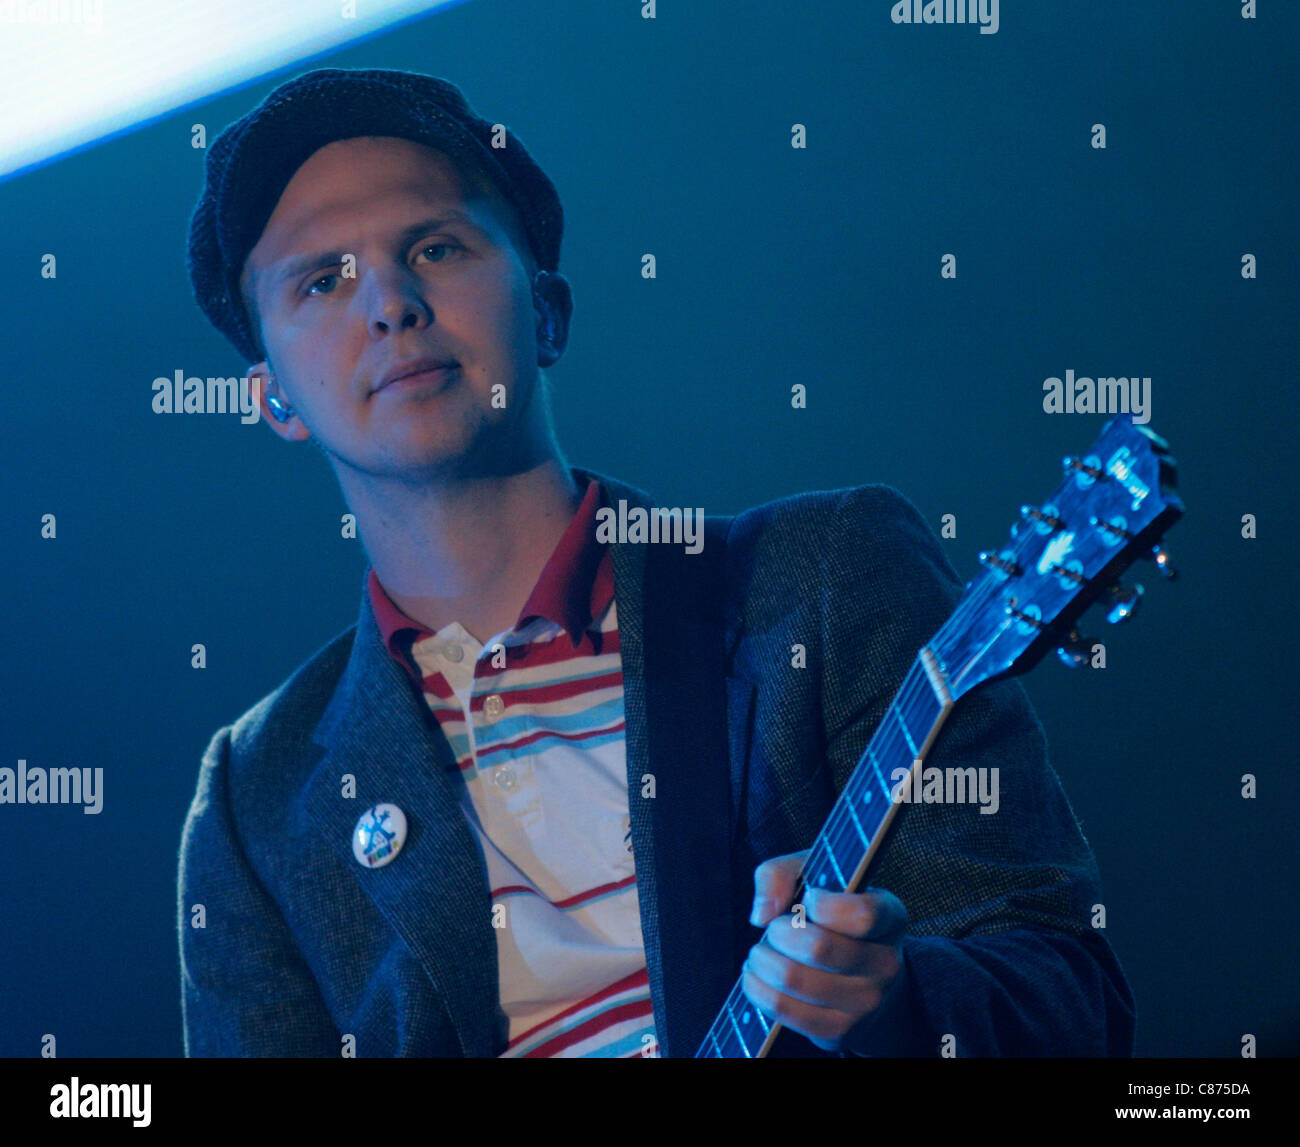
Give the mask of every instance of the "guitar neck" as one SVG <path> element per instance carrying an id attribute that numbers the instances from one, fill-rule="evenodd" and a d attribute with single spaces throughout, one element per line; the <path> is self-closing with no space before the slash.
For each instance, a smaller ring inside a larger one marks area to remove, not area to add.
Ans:
<path id="1" fill-rule="evenodd" d="M 901 780 L 914 787 L 926 756 L 954 704 L 936 659 L 928 647 L 918 655 L 822 827 L 801 869 L 796 902 L 808 886 L 844 892 L 857 892 L 900 806 L 891 797 Z M 764 1058 L 781 1029 L 751 1005 L 738 979 L 696 1054 L 696 1058 Z"/>

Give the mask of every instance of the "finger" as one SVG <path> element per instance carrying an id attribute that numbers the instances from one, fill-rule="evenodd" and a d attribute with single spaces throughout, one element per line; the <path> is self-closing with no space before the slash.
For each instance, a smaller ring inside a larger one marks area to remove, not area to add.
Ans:
<path id="1" fill-rule="evenodd" d="M 909 921 L 905 906 L 896 896 L 884 889 L 870 888 L 858 893 L 838 893 L 818 888 L 806 889 L 802 898 L 809 919 L 842 935 L 889 944 L 895 943 L 906 931 Z"/>
<path id="2" fill-rule="evenodd" d="M 877 1006 L 887 984 L 880 978 L 832 972 L 806 965 L 788 957 L 765 942 L 761 942 L 751 949 L 747 962 L 750 972 L 775 992 L 815 1006 L 839 1010 L 858 1018 Z"/>
<path id="3" fill-rule="evenodd" d="M 793 899 L 804 860 L 808 854 L 807 851 L 773 858 L 762 863 L 755 869 L 755 896 L 751 912 L 750 923 L 756 927 L 762 927 L 785 911 Z"/>
<path id="4" fill-rule="evenodd" d="M 816 1005 L 779 992 L 753 973 L 748 963 L 742 973 L 742 987 L 748 999 L 769 1018 L 803 1035 L 825 1050 L 835 1050 L 857 1021 L 857 1017 L 839 1009 Z"/>
<path id="5" fill-rule="evenodd" d="M 795 917 L 784 915 L 770 922 L 762 941 L 786 957 L 813 968 L 841 975 L 861 975 L 884 976 L 891 974 L 900 960 L 894 945 L 885 945 L 846 936 L 805 919 L 800 927 Z"/>

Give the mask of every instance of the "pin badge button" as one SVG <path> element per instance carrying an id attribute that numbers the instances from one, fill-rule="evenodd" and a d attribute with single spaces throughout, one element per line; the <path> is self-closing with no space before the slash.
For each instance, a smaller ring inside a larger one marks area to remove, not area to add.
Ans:
<path id="1" fill-rule="evenodd" d="M 407 832 L 407 820 L 401 809 L 390 803 L 380 803 L 366 810 L 357 821 L 352 840 L 354 856 L 359 863 L 368 868 L 377 868 L 388 864 L 397 856 L 405 843 Z"/>

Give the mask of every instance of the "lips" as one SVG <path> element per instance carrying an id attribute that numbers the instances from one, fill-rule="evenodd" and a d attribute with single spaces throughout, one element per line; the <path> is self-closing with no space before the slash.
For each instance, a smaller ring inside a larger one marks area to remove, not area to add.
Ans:
<path id="1" fill-rule="evenodd" d="M 459 365 L 455 360 L 442 358 L 426 357 L 397 364 L 382 376 L 372 393 L 383 389 L 392 383 L 397 382 L 434 371 L 446 371 Z"/>

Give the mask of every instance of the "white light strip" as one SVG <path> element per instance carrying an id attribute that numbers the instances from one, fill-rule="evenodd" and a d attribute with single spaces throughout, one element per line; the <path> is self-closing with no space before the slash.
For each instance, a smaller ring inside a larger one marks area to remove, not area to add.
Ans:
<path id="1" fill-rule="evenodd" d="M 33 0 L 0 0 L 0 179 L 264 75 L 293 62 L 304 62 L 313 56 L 463 0 Z"/>

